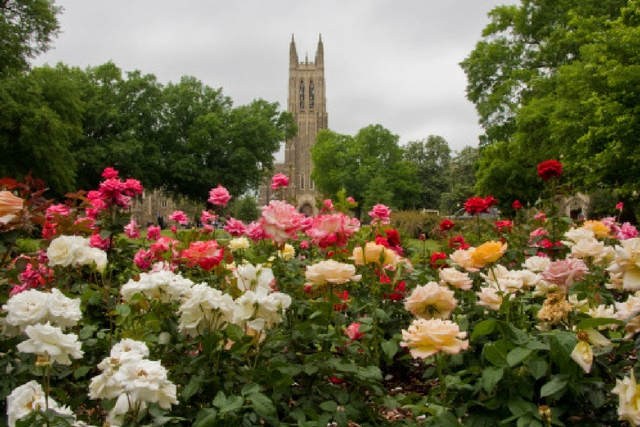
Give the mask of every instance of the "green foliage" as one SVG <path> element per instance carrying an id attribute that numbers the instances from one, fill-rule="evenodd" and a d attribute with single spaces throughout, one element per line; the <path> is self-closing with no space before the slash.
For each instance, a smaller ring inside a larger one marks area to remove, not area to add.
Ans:
<path id="1" fill-rule="evenodd" d="M 391 217 L 391 225 L 395 228 L 401 230 L 410 237 L 415 238 L 420 238 L 422 234 L 428 238 L 437 234 L 438 226 L 442 218 L 438 215 L 426 214 L 420 211 L 410 210 L 405 211 L 393 211 Z"/>
<path id="2" fill-rule="evenodd" d="M 404 155 L 405 159 L 414 163 L 417 169 L 417 182 L 420 188 L 419 202 L 413 206 L 417 208 L 437 209 L 441 206 L 442 200 L 442 194 L 448 192 L 452 186 L 451 163 L 451 151 L 447 142 L 444 138 L 438 136 L 430 135 L 426 140 L 409 142 L 404 148 Z"/>
<path id="3" fill-rule="evenodd" d="M 31 0 L 7 0 L 0 3 L 0 33 L 3 41 L 0 45 L 0 78 L 8 75 L 22 72 L 29 69 L 29 61 L 39 54 L 48 50 L 53 37 L 57 36 L 59 29 L 58 15 L 61 10 L 60 6 L 55 6 L 53 1 Z"/>
<path id="4" fill-rule="evenodd" d="M 248 195 L 246 195 L 232 202 L 233 217 L 246 223 L 249 223 L 258 219 L 260 215 L 260 211 L 255 197 Z"/>
<path id="5" fill-rule="evenodd" d="M 388 130 L 379 125 L 371 125 L 360 130 L 354 137 L 343 135 L 330 131 L 319 131 L 315 144 L 312 148 L 312 160 L 314 164 L 312 177 L 318 189 L 329 197 L 335 198 L 340 190 L 345 189 L 347 194 L 359 202 L 359 210 L 366 213 L 374 204 L 383 203 L 395 208 L 410 207 L 414 205 L 414 197 L 418 190 L 415 185 L 416 177 L 414 164 L 403 159 L 403 150 L 398 143 L 399 138 Z"/>

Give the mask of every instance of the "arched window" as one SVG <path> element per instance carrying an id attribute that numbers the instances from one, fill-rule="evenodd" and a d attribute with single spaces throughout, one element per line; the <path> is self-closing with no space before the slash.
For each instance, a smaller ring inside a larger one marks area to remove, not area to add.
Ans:
<path id="1" fill-rule="evenodd" d="M 300 109 L 304 109 L 304 103 L 305 93 L 305 89 L 303 80 L 301 80 L 300 83 L 299 91 L 300 101 Z"/>
<path id="2" fill-rule="evenodd" d="M 309 108 L 312 109 L 314 108 L 314 86 L 313 81 L 310 81 L 309 88 Z"/>

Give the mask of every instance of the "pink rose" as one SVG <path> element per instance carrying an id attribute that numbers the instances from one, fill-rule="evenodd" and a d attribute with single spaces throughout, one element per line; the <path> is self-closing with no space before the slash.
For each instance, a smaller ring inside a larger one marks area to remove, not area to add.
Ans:
<path id="1" fill-rule="evenodd" d="M 252 222 L 246 226 L 245 235 L 250 239 L 255 242 L 265 239 L 266 237 L 264 230 L 260 222 Z"/>
<path id="2" fill-rule="evenodd" d="M 175 221 L 182 225 L 186 225 L 188 223 L 188 219 L 185 213 L 184 212 L 177 210 L 179 211 L 175 211 L 170 215 L 169 215 L 168 219 L 171 220 Z"/>
<path id="3" fill-rule="evenodd" d="M 271 238 L 277 243 L 283 243 L 288 239 L 293 239 L 297 238 L 297 233 L 305 216 L 297 211 L 295 207 L 283 201 L 271 201 L 268 206 L 262 207 L 262 217 L 260 221 L 262 227 L 267 237 Z"/>
<path id="4" fill-rule="evenodd" d="M 239 237 L 245 234 L 246 228 L 245 224 L 241 221 L 233 218 L 229 218 L 223 228 L 226 232 L 235 237 Z"/>
<path id="5" fill-rule="evenodd" d="M 90 246 L 96 248 L 104 250 L 108 250 L 110 246 L 110 240 L 108 237 L 104 239 L 101 238 L 100 234 L 96 233 L 91 236 L 89 242 Z"/>
<path id="6" fill-rule="evenodd" d="M 390 223 L 390 218 L 391 210 L 386 206 L 382 204 L 378 204 L 373 206 L 372 210 L 367 214 L 373 218 L 372 223 L 380 223 L 385 225 Z"/>
<path id="7" fill-rule="evenodd" d="M 562 292 L 566 293 L 568 289 L 573 283 L 582 279 L 589 270 L 586 264 L 582 260 L 573 258 L 566 258 L 568 259 L 552 262 L 541 274 L 542 278 L 549 283 L 557 286 Z"/>
<path id="8" fill-rule="evenodd" d="M 205 270 L 209 271 L 219 264 L 222 261 L 224 253 L 224 248 L 218 246 L 218 243 L 214 240 L 207 241 L 196 241 L 191 243 L 188 249 L 184 250 L 181 256 L 187 259 L 187 266 L 192 267 L 198 265 Z"/>
<path id="9" fill-rule="evenodd" d="M 106 179 L 117 178 L 119 173 L 119 172 L 112 167 L 108 167 L 104 169 L 101 176 Z"/>
<path id="10" fill-rule="evenodd" d="M 279 173 L 272 177 L 271 188 L 274 191 L 279 189 L 280 188 L 287 188 L 289 184 L 289 179 L 286 175 Z"/>
<path id="11" fill-rule="evenodd" d="M 330 246 L 342 246 L 346 245 L 348 238 L 360 229 L 360 224 L 357 219 L 348 217 L 347 215 L 340 213 L 334 213 L 336 214 L 320 215 L 312 219 L 311 226 L 306 230 L 306 234 L 311 238 L 311 242 L 323 249 L 325 249 Z"/>
<path id="12" fill-rule="evenodd" d="M 147 230 L 147 239 L 150 240 L 157 240 L 160 238 L 161 234 L 161 230 L 159 226 L 149 226 Z"/>
<path id="13" fill-rule="evenodd" d="M 210 190 L 208 202 L 214 205 L 221 206 L 226 206 L 231 197 L 229 193 L 225 188 L 220 185 L 219 186 Z"/>
<path id="14" fill-rule="evenodd" d="M 135 220 L 131 219 L 130 223 L 125 226 L 124 227 L 124 232 L 127 237 L 131 239 L 138 239 L 141 237 L 139 229 L 137 224 Z"/>

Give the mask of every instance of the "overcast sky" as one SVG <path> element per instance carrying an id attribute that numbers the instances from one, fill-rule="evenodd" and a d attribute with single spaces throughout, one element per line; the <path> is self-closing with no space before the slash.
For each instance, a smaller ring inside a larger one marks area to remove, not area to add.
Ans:
<path id="1" fill-rule="evenodd" d="M 459 65 L 481 38 L 481 32 L 488 22 L 487 14 L 495 5 L 519 3 L 515 0 L 185 0 L 55 0 L 56 5 L 64 7 L 60 19 L 62 32 L 54 42 L 51 50 L 37 59 L 36 65 L 63 63 L 84 68 L 112 61 L 124 71 L 138 70 L 155 75 L 162 83 L 177 82 L 185 75 L 194 76 L 210 87 L 219 88 L 239 106 L 260 98 L 286 106 L 290 39 L 294 34 L 300 61 L 307 55 L 313 62 L 320 33 L 324 44 L 327 105 L 330 128 L 338 133 L 352 135 L 369 124 L 380 124 L 399 136 L 402 144 L 435 135 L 444 137 L 455 152 L 469 145 L 476 146 L 481 132 L 474 106 L 465 96 L 466 77 Z"/>

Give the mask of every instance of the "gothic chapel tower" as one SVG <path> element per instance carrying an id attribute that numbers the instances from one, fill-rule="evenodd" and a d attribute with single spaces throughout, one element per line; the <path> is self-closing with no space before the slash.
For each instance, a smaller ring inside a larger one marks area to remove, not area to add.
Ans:
<path id="1" fill-rule="evenodd" d="M 287 109 L 293 116 L 298 128 L 297 136 L 286 142 L 285 149 L 285 160 L 280 171 L 290 177 L 290 195 L 296 199 L 298 210 L 311 216 L 316 210 L 315 205 L 317 193 L 310 176 L 312 169 L 311 148 L 314 144 L 318 132 L 328 128 L 328 115 L 326 109 L 323 42 L 320 35 L 314 62 L 309 62 L 306 56 L 303 62 L 299 61 L 294 39 L 292 35 L 290 46 L 289 76 Z"/>

